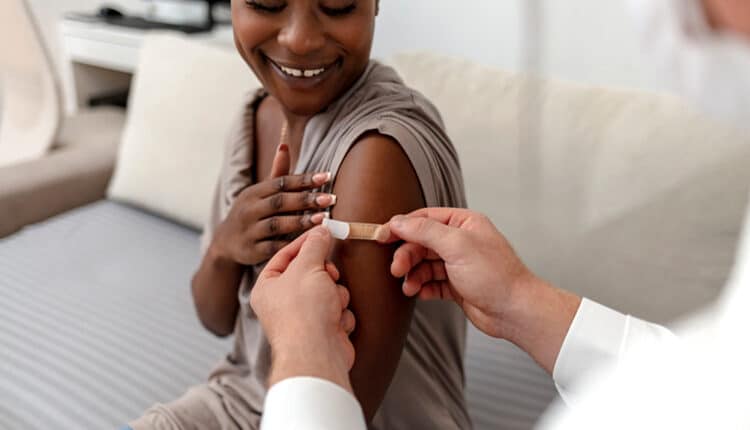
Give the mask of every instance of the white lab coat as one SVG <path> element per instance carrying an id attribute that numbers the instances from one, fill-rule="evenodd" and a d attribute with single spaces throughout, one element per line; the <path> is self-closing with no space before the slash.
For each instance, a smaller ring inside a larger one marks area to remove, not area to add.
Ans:
<path id="1" fill-rule="evenodd" d="M 584 298 L 565 339 L 554 369 L 553 377 L 563 398 L 568 402 L 576 403 L 579 395 L 576 390 L 577 382 L 583 379 L 591 370 L 608 363 L 615 363 L 635 345 L 645 342 L 656 344 L 675 341 L 674 335 L 667 329 L 612 310 Z M 302 429 L 311 430 L 365 430 L 366 426 L 360 406 L 351 394 L 335 384 L 321 379 L 303 377 L 286 379 L 272 387 L 267 396 L 263 415 L 262 430 Z"/>
<path id="2" fill-rule="evenodd" d="M 719 302 L 706 312 L 696 316 L 680 332 L 679 341 L 640 345 L 636 343 L 623 354 L 617 365 L 610 365 L 583 379 L 579 386 L 574 407 L 554 406 L 538 427 L 546 430 L 581 429 L 750 429 L 750 410 L 747 392 L 750 385 L 750 270 L 750 210 L 745 223 L 745 230 L 732 276 Z M 644 333 L 644 339 L 656 339 Z"/>

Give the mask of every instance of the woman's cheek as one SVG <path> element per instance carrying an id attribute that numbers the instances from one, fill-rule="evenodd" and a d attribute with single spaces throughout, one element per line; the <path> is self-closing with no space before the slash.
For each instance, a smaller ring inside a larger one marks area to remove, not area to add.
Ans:
<path id="1" fill-rule="evenodd" d="M 374 29 L 373 23 L 369 21 L 365 23 L 358 22 L 338 27 L 333 38 L 339 41 L 345 48 L 349 55 L 354 55 L 368 61 L 370 54 L 373 41 Z"/>

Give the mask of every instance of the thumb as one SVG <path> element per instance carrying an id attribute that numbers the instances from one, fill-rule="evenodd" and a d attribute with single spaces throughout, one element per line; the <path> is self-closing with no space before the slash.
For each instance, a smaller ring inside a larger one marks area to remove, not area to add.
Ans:
<path id="1" fill-rule="evenodd" d="M 272 179 L 287 175 L 289 174 L 291 161 L 290 158 L 288 145 L 284 144 L 280 144 L 278 148 L 274 158 L 270 174 L 268 179 Z"/>
<path id="2" fill-rule="evenodd" d="M 407 242 L 420 245 L 434 252 L 442 258 L 450 251 L 451 245 L 449 241 L 451 234 L 455 229 L 444 224 L 429 218 L 421 217 L 397 216 L 388 224 L 392 234 Z"/>
<path id="3" fill-rule="evenodd" d="M 323 227 L 318 227 L 307 233 L 306 238 L 295 261 L 295 263 L 308 267 L 317 267 L 324 268 L 333 244 L 332 237 L 329 231 Z"/>

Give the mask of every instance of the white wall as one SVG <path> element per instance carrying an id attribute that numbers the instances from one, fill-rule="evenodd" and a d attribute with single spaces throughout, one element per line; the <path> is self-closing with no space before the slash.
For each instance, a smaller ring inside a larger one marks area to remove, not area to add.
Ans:
<path id="1" fill-rule="evenodd" d="M 109 1 L 105 0 L 28 0 L 35 14 L 50 49 L 49 50 L 59 71 L 60 69 L 61 54 L 62 49 L 59 34 L 58 22 L 63 15 L 67 12 L 82 12 L 95 13 L 103 3 L 117 6 L 125 12 L 143 10 L 145 2 L 142 0 L 113 0 Z"/>
<path id="2" fill-rule="evenodd" d="M 63 57 L 63 50 L 59 27 L 60 19 L 68 12 L 96 13 L 102 4 L 114 5 L 124 12 L 140 12 L 144 10 L 146 3 L 142 0 L 28 0 L 41 28 L 54 63 L 63 88 L 63 104 L 67 113 L 72 113 L 76 105 L 76 98 L 70 74 L 62 65 Z M 102 79 L 119 87 L 121 83 L 127 79 L 124 75 L 116 76 L 102 75 Z"/>
<path id="3" fill-rule="evenodd" d="M 465 57 L 482 63 L 515 71 L 522 69 L 521 55 L 523 6 L 526 0 L 382 0 L 374 51 L 375 56 L 384 57 L 396 52 L 428 49 L 451 55 Z M 544 0 L 545 30 L 545 75 L 599 85 L 630 86 L 652 88 L 647 70 L 640 61 L 636 39 L 626 7 L 627 0 L 578 0 L 572 1 Z M 115 5 L 126 11 L 141 11 L 145 8 L 146 0 L 29 0 L 39 19 L 55 59 L 59 63 L 60 45 L 57 22 L 66 11 L 94 11 L 103 3 Z"/>
<path id="4" fill-rule="evenodd" d="M 382 57 L 400 51 L 431 50 L 457 56 L 466 57 L 486 64 L 512 68 L 517 67 L 520 38 L 520 0 L 381 0 L 381 10 L 378 19 L 374 50 L 375 56 Z"/>
<path id="5" fill-rule="evenodd" d="M 482 63 L 516 71 L 522 69 L 521 48 L 525 0 L 381 0 L 381 13 L 374 51 L 377 56 L 385 56 L 400 50 L 416 50 L 429 49 L 478 61 Z M 546 75 L 598 85 L 653 87 L 648 71 L 640 60 L 638 45 L 627 7 L 627 0 L 577 0 L 573 1 L 545 0 L 543 6 L 545 25 L 544 35 Z"/>

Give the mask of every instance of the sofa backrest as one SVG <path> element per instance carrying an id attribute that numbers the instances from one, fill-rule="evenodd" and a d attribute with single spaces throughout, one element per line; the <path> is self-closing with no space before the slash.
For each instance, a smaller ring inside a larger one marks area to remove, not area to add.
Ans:
<path id="1" fill-rule="evenodd" d="M 437 105 L 460 155 L 471 207 L 489 214 L 535 270 L 557 284 L 639 316 L 667 322 L 700 307 L 717 296 L 731 268 L 750 181 L 750 137 L 704 117 L 671 96 L 634 91 L 589 87 L 556 81 L 543 81 L 538 89 L 540 104 L 529 105 L 525 98 L 528 81 L 521 76 L 446 57 L 428 54 L 401 55 L 389 61 L 409 84 L 419 90 Z M 539 111 L 541 120 L 532 129 L 541 143 L 535 146 L 521 129 L 531 114 Z"/>

